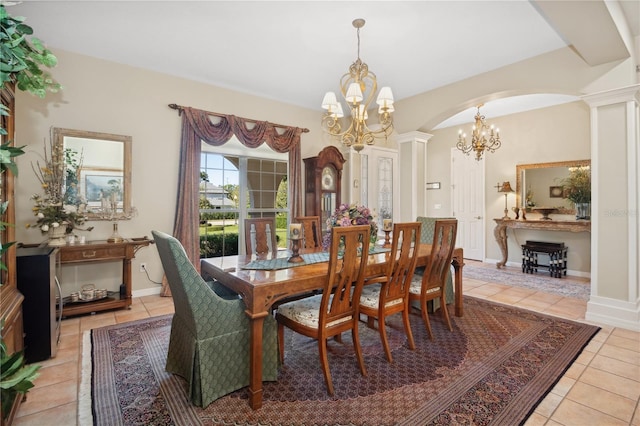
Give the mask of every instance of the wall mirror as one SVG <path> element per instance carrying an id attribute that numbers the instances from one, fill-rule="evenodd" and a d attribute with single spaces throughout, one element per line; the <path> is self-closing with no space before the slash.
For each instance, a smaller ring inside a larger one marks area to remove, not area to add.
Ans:
<path id="1" fill-rule="evenodd" d="M 533 207 L 541 207 L 556 208 L 558 214 L 575 214 L 575 209 L 572 202 L 564 197 L 562 186 L 562 180 L 569 176 L 570 168 L 575 167 L 590 166 L 590 160 L 578 160 L 571 161 L 525 164 L 516 166 L 516 189 L 517 205 L 522 208 Z"/>
<path id="2" fill-rule="evenodd" d="M 78 169 L 73 183 L 77 186 L 75 193 L 79 201 L 87 205 L 89 220 L 110 220 L 114 218 L 123 219 L 129 218 L 132 211 L 131 200 L 131 146 L 132 138 L 128 136 L 60 128 L 53 128 L 53 135 L 54 143 L 62 146 L 65 157 L 65 167 Z M 69 181 L 64 183 L 69 186 Z"/>

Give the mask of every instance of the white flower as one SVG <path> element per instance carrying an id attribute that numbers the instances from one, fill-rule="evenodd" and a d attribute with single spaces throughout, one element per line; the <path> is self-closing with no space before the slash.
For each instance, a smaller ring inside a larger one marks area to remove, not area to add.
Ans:
<path id="1" fill-rule="evenodd" d="M 41 231 L 43 232 L 47 232 L 49 230 L 49 226 L 45 224 L 43 226 L 42 224 Z"/>
<path id="2" fill-rule="evenodd" d="M 56 228 L 60 226 L 61 225 L 57 222 L 52 222 L 51 225 L 53 228 Z"/>
<path id="3" fill-rule="evenodd" d="M 37 215 L 38 218 L 41 219 L 45 217 L 43 213 L 39 212 Z"/>
<path id="4" fill-rule="evenodd" d="M 77 207 L 73 205 L 64 205 L 63 208 L 64 212 L 68 214 L 76 213 L 77 211 Z"/>

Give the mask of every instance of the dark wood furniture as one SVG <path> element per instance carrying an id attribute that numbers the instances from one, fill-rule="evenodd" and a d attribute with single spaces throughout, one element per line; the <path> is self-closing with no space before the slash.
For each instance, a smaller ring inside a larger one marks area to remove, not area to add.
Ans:
<path id="1" fill-rule="evenodd" d="M 522 269 L 523 273 L 537 273 L 539 269 L 547 269 L 552 277 L 560 278 L 567 273 L 567 248 L 563 242 L 558 243 L 534 241 L 528 241 L 520 247 L 522 247 Z M 543 264 L 539 263 L 539 253 L 548 256 L 549 260 L 548 264 Z"/>
<path id="2" fill-rule="evenodd" d="M 360 371 L 363 376 L 367 375 L 358 333 L 359 318 L 358 311 L 360 296 L 363 288 L 367 259 L 358 253 L 368 250 L 370 229 L 368 225 L 345 227 L 334 227 L 332 231 L 332 240 L 328 265 L 328 271 L 322 294 L 281 305 L 276 312 L 276 319 L 278 323 L 278 343 L 281 363 L 284 364 L 284 326 L 298 333 L 316 340 L 326 387 L 329 395 L 334 395 L 334 390 L 327 355 L 327 339 L 334 337 L 339 338 L 343 332 L 351 331 L 354 350 Z M 299 314 L 302 310 L 305 314 L 302 319 Z M 308 317 L 313 315 L 313 321 Z"/>
<path id="3" fill-rule="evenodd" d="M 446 308 L 446 292 L 445 288 L 449 271 L 449 265 L 452 261 L 453 254 L 455 247 L 457 228 L 457 219 L 436 219 L 435 224 L 433 241 L 431 248 L 430 260 L 425 268 L 421 282 L 419 287 L 412 286 L 409 293 L 409 302 L 415 301 L 419 302 L 422 317 L 430 339 L 433 340 L 433 334 L 429 319 L 427 302 L 431 300 L 439 299 L 441 312 L 447 324 L 450 331 L 453 331 L 448 312 Z M 456 288 L 456 298 L 458 297 Z"/>
<path id="4" fill-rule="evenodd" d="M 245 247 L 247 255 L 268 253 L 271 252 L 277 252 L 276 223 L 275 217 L 270 218 L 252 218 L 244 220 Z"/>
<path id="5" fill-rule="evenodd" d="M 325 223 L 328 218 L 334 211 L 341 202 L 341 182 L 343 166 L 346 160 L 340 151 L 335 146 L 328 146 L 321 151 L 317 156 L 304 159 L 305 167 L 305 214 L 309 216 L 320 216 L 321 223 Z"/>
<path id="6" fill-rule="evenodd" d="M 574 221 L 544 220 L 524 220 L 502 219 L 494 219 L 496 226 L 494 229 L 494 236 L 500 248 L 502 255 L 502 260 L 496 264 L 498 269 L 502 267 L 506 264 L 508 257 L 507 235 L 506 233 L 508 228 L 517 229 L 528 229 L 552 231 L 583 232 L 591 232 L 591 222 L 586 220 Z"/>
<path id="7" fill-rule="evenodd" d="M 274 303 L 287 297 L 323 288 L 328 271 L 328 262 L 300 266 L 278 270 L 250 270 L 241 268 L 257 258 L 256 256 L 238 255 L 201 259 L 201 274 L 211 277 L 227 287 L 242 295 L 246 308 L 246 313 L 251 320 L 250 372 L 249 403 L 254 410 L 262 407 L 262 338 L 264 318 L 270 314 L 270 309 Z M 455 248 L 453 255 L 452 264 L 455 270 L 455 316 L 463 317 L 462 292 L 462 269 L 464 265 L 462 248 Z M 366 269 L 366 275 L 371 276 L 383 274 L 390 256 L 389 252 L 369 255 L 369 262 Z M 430 260 L 431 244 L 420 244 L 416 266 L 426 266 Z M 280 253 L 280 257 L 288 257 L 292 254 L 289 249 Z M 302 249 L 301 253 L 317 251 L 322 249 L 308 250 Z"/>
<path id="8" fill-rule="evenodd" d="M 9 355 L 23 349 L 23 328 L 22 309 L 23 295 L 18 291 L 16 283 L 16 247 L 11 245 L 2 255 L 2 261 L 8 268 L 0 271 L 0 318 L 4 321 L 4 325 L 0 331 Z M 0 114 L 1 126 L 7 133 L 0 135 L 0 143 L 4 144 L 13 140 L 15 131 L 15 83 L 5 83 L 0 91 L 1 103 L 7 107 L 7 114 Z M 14 183 L 14 175 L 9 171 L 0 174 L 0 203 L 8 202 L 6 210 L 1 219 L 4 223 L 15 224 Z M 11 424 L 23 398 L 21 396 L 16 398 L 6 419 L 0 415 L 2 426 Z M 8 242 L 15 241 L 15 227 L 13 225 L 4 227 L 0 234 L 3 246 Z"/>
<path id="9" fill-rule="evenodd" d="M 62 316 L 66 317 L 112 309 L 130 307 L 132 295 L 131 261 L 140 248 L 148 246 L 153 241 L 146 238 L 137 238 L 135 239 L 126 239 L 121 242 L 110 243 L 104 240 L 96 241 L 89 241 L 84 244 L 70 244 L 60 247 L 60 261 L 62 265 L 70 265 L 87 264 L 103 262 L 122 262 L 122 283 L 121 292 L 114 294 L 110 293 L 109 297 L 94 301 L 70 303 L 64 303 Z"/>
<path id="10" fill-rule="evenodd" d="M 393 232 L 393 239 L 391 245 L 391 253 L 398 253 L 394 260 L 388 263 L 384 274 L 376 277 L 368 277 L 365 288 L 360 299 L 360 313 L 367 316 L 367 323 L 370 328 L 374 328 L 374 319 L 378 319 L 378 329 L 387 360 L 393 362 L 391 352 L 386 333 L 386 318 L 397 313 L 402 313 L 404 328 L 410 350 L 416 349 L 409 319 L 410 308 L 409 299 L 409 290 L 415 269 L 418 252 L 418 247 L 411 243 L 415 241 L 420 241 L 420 234 L 421 224 L 418 222 L 394 223 Z"/>
<path id="11" fill-rule="evenodd" d="M 317 248 L 322 246 L 322 238 L 323 234 L 319 216 L 302 216 L 294 218 L 296 222 L 302 224 L 303 232 L 303 248 Z"/>
<path id="12" fill-rule="evenodd" d="M 40 247 L 26 248 L 22 247 L 17 249 L 17 287 L 24 296 L 23 309 L 25 359 L 28 364 L 46 360 L 56 355 L 61 331 L 61 317 L 57 315 L 56 304 L 56 297 L 61 297 L 61 291 L 57 282 L 56 269 L 58 263 L 59 249 L 52 247 Z"/>

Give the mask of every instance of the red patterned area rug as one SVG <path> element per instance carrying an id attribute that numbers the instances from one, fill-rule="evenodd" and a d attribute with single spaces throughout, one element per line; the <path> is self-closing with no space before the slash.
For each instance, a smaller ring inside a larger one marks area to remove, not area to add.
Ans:
<path id="1" fill-rule="evenodd" d="M 364 323 L 360 329 L 368 376 L 361 377 L 354 357 L 350 336 L 343 336 L 343 343 L 330 341 L 329 361 L 335 388 L 335 397 L 327 396 L 318 357 L 317 343 L 287 330 L 285 360 L 277 382 L 264 383 L 263 407 L 255 412 L 248 407 L 246 389 L 239 390 L 215 401 L 205 409 L 194 407 L 187 398 L 185 381 L 164 371 L 171 315 L 96 329 L 86 335 L 83 362 L 88 370 L 83 372 L 78 424 L 113 425 L 315 425 L 388 425 L 392 424 L 429 425 L 471 424 L 476 425 L 514 425 L 523 423 L 600 328 L 594 326 L 557 318 L 465 296 L 465 315 L 461 318 L 451 316 L 455 331 L 450 332 L 439 315 L 431 315 L 435 338 L 430 342 L 419 315 L 410 315 L 417 348 L 408 350 L 400 318 L 392 318 L 388 328 L 394 363 L 387 362 L 376 330 L 368 329 Z"/>

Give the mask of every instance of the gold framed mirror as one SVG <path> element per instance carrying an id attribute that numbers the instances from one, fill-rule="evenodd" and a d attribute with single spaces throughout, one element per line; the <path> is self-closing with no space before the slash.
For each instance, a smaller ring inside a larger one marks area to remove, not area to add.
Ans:
<path id="1" fill-rule="evenodd" d="M 81 202 L 86 204 L 89 220 L 129 219 L 132 211 L 131 198 L 131 149 L 132 137 L 128 136 L 71 129 L 53 128 L 53 139 L 55 144 L 62 146 L 62 151 L 65 156 L 65 168 L 76 170 L 70 180 L 68 172 L 65 185 L 74 185 L 76 195 Z"/>
<path id="2" fill-rule="evenodd" d="M 590 166 L 590 160 L 576 160 L 570 161 L 539 163 L 516 165 L 516 205 L 522 208 L 543 207 L 556 208 L 558 214 L 575 214 L 575 209 L 572 202 L 563 197 L 562 180 L 569 177 L 570 168 L 575 167 L 579 167 Z"/>

